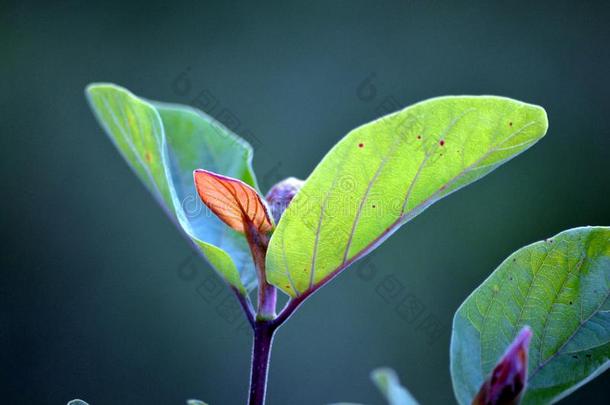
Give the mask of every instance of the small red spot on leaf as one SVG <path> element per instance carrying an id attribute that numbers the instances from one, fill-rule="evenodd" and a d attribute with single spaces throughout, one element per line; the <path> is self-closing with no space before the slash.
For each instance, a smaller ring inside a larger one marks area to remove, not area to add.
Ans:
<path id="1" fill-rule="evenodd" d="M 152 161 L 152 156 L 149 151 L 146 151 L 145 154 L 145 158 L 147 162 L 151 163 Z"/>
<path id="2" fill-rule="evenodd" d="M 422 138 L 420 134 L 419 136 L 418 134 L 417 139 L 421 139 Z"/>
<path id="3" fill-rule="evenodd" d="M 444 146 L 445 145 L 445 141 L 441 139 L 439 142 L 440 146 Z"/>
<path id="4" fill-rule="evenodd" d="M 359 148 L 363 148 L 364 147 L 364 143 L 359 143 L 358 146 Z"/>

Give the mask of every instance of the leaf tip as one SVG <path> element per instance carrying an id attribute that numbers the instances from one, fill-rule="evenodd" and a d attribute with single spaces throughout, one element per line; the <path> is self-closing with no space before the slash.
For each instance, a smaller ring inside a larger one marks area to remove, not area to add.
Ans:
<path id="1" fill-rule="evenodd" d="M 128 90 L 124 88 L 113 83 L 107 82 L 91 82 L 85 86 L 84 93 L 89 96 L 101 90 L 109 89 L 125 91 L 127 92 Z"/>
<path id="2" fill-rule="evenodd" d="M 548 130 L 549 125 L 548 116 L 546 110 L 541 106 L 533 104 L 528 104 L 531 114 L 533 121 L 537 123 L 540 129 L 539 139 L 545 136 Z"/>
<path id="3" fill-rule="evenodd" d="M 88 405 L 88 403 L 80 399 L 73 399 L 68 402 L 67 405 Z"/>

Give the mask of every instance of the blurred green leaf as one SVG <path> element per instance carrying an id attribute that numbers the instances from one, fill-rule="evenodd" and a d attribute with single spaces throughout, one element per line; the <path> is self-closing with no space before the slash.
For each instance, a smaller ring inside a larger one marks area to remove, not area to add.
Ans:
<path id="1" fill-rule="evenodd" d="M 188 400 L 187 401 L 187 405 L 208 405 L 208 404 L 202 401 L 194 399 L 190 399 Z"/>
<path id="2" fill-rule="evenodd" d="M 137 97 L 124 88 L 111 84 L 93 84 L 87 87 L 86 93 L 97 118 L 123 156 L 136 173 L 169 214 L 186 233 L 221 276 L 244 294 L 255 285 L 255 274 L 245 237 L 227 227 L 200 202 L 194 187 L 193 171 L 199 167 L 239 179 L 256 188 L 256 181 L 251 167 L 252 151 L 250 146 L 212 118 L 201 112 L 185 106 L 150 102 Z"/>
<path id="3" fill-rule="evenodd" d="M 283 215 L 271 240 L 267 258 L 267 280 L 292 296 L 311 291 L 375 248 L 398 228 L 438 200 L 480 178 L 531 146 L 545 134 L 548 125 L 545 111 L 540 107 L 505 98 L 486 96 L 437 97 L 414 105 L 353 130 L 330 151 L 312 173 Z"/>
<path id="4" fill-rule="evenodd" d="M 337 403 L 327 404 L 330 405 L 361 405 L 363 404 L 348 402 L 339 402 L 341 403 Z"/>
<path id="5" fill-rule="evenodd" d="M 565 231 L 550 239 L 532 244 L 519 250 L 507 258 L 462 304 L 454 317 L 451 347 L 451 371 L 455 394 L 460 404 L 469 404 L 503 352 L 524 325 L 529 325 L 533 332 L 529 353 L 527 388 L 523 400 L 524 404 L 550 403 L 559 400 L 610 367 L 610 227 L 586 227 Z"/>
<path id="6" fill-rule="evenodd" d="M 387 401 L 388 405 L 417 405 L 418 403 L 409 392 L 406 388 L 401 385 L 399 379 L 394 370 L 387 368 L 379 368 L 371 371 L 371 378 L 382 394 Z M 342 403 L 334 403 L 328 405 L 360 405 L 356 403 L 340 402 Z"/>
<path id="7" fill-rule="evenodd" d="M 388 402 L 388 405 L 417 405 L 418 403 L 406 388 L 401 385 L 399 379 L 394 370 L 387 368 L 380 368 L 375 370 L 371 373 L 371 377 Z"/>

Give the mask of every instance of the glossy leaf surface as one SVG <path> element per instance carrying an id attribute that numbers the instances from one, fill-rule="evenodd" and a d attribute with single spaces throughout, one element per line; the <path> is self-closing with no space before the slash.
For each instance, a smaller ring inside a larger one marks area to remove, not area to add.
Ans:
<path id="1" fill-rule="evenodd" d="M 455 393 L 460 404 L 469 404 L 503 352 L 524 325 L 531 326 L 533 334 L 530 346 L 527 387 L 522 404 L 534 404 L 555 402 L 607 369 L 610 364 L 610 227 L 587 227 L 565 231 L 550 239 L 532 244 L 519 250 L 507 258 L 466 300 L 458 310 L 454 318 L 451 348 L 451 371 Z"/>
<path id="2" fill-rule="evenodd" d="M 545 134 L 547 127 L 546 112 L 540 107 L 505 98 L 466 96 L 431 99 L 414 105 L 353 130 L 330 151 L 309 177 L 284 214 L 271 240 L 267 258 L 267 279 L 292 297 L 314 290 L 380 244 L 400 226 L 440 199 L 483 176 L 532 145 Z"/>
<path id="3" fill-rule="evenodd" d="M 255 285 L 255 274 L 248 247 L 244 237 L 226 226 L 199 202 L 193 181 L 193 170 L 203 168 L 242 180 L 251 186 L 256 187 L 251 165 L 252 151 L 250 146 L 212 118 L 194 109 L 184 106 L 149 102 L 137 97 L 125 89 L 112 84 L 94 84 L 87 87 L 86 92 L 93 110 L 108 135 L 132 168 L 169 214 L 186 233 L 219 274 L 233 286 L 244 293 Z"/>

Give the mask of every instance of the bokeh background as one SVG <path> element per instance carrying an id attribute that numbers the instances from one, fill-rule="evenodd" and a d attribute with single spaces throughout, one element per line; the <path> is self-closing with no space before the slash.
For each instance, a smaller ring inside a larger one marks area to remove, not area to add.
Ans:
<path id="1" fill-rule="evenodd" d="M 550 132 L 539 144 L 482 180 L 440 202 L 402 228 L 367 261 L 354 266 L 314 296 L 277 334 L 270 375 L 268 404 L 324 404 L 335 401 L 383 403 L 367 374 L 382 364 L 396 369 L 402 380 L 423 404 L 454 404 L 448 367 L 451 316 L 461 302 L 506 256 L 518 248 L 577 225 L 610 225 L 610 118 L 608 96 L 610 92 L 610 11 L 607 2 L 441 2 L 433 1 L 363 2 L 358 1 L 251 4 L 231 2 L 175 2 L 90 2 L 0 2 L 0 169 L 2 173 L 0 319 L 0 395 L 4 404 L 61 404 L 77 396 L 97 404 L 179 404 L 194 396 L 215 405 L 245 403 L 251 339 L 225 290 L 208 265 L 198 259 L 123 161 L 95 121 L 83 97 L 83 86 L 92 81 L 114 81 L 147 98 L 200 106 L 251 141 L 256 149 L 254 165 L 264 189 L 289 174 L 305 178 L 327 150 L 350 129 L 395 109 L 429 97 L 451 94 L 499 94 L 543 105 L 549 113 Z M 563 402 L 607 404 L 608 372 Z"/>

